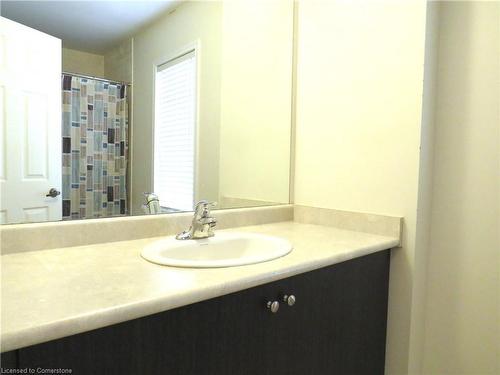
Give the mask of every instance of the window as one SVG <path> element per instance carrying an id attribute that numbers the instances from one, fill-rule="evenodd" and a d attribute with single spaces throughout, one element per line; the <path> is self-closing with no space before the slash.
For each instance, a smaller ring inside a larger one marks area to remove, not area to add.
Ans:
<path id="1" fill-rule="evenodd" d="M 154 191 L 158 196 L 162 207 L 173 210 L 192 211 L 194 200 L 195 146 L 196 96 L 196 58 L 194 50 L 179 57 L 158 66 L 155 75 L 155 108 L 154 131 Z"/>

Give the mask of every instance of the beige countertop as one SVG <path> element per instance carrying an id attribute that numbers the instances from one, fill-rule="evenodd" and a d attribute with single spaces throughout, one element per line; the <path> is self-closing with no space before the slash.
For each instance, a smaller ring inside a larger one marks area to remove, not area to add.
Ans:
<path id="1" fill-rule="evenodd" d="M 160 237 L 18 253 L 1 256 L 1 352 L 7 351 L 79 333 L 152 314 L 252 287 L 396 246 L 400 242 L 397 238 L 345 230 L 319 225 L 297 223 L 290 221 L 229 229 L 225 231 L 240 231 L 262 233 L 288 239 L 293 245 L 294 249 L 289 255 L 269 262 L 237 267 L 206 269 L 173 268 L 150 263 L 139 257 L 143 246 Z"/>

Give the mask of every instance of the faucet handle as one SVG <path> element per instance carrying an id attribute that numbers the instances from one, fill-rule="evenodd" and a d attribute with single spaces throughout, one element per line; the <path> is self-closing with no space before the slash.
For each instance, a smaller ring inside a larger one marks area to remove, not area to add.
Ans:
<path id="1" fill-rule="evenodd" d="M 201 210 L 203 210 L 202 212 L 206 214 L 208 214 L 210 210 L 210 208 L 215 207 L 217 204 L 217 202 L 211 202 L 207 200 L 200 200 L 195 206 L 195 213 L 197 213 Z"/>
<path id="2" fill-rule="evenodd" d="M 201 201 L 197 202 L 196 207 L 201 206 L 206 206 L 213 207 L 217 205 L 217 202 L 211 202 L 207 200 L 199 200 Z"/>

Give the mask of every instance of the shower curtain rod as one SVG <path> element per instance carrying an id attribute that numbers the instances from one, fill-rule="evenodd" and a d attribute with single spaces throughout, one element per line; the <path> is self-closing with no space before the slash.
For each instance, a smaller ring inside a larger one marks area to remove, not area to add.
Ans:
<path id="1" fill-rule="evenodd" d="M 105 82 L 113 84 L 118 84 L 123 85 L 130 86 L 133 84 L 126 82 L 115 81 L 103 78 L 92 76 L 85 75 L 76 73 L 68 72 L 63 71 L 62 74 L 65 75 L 82 78 L 91 79 L 98 81 Z"/>

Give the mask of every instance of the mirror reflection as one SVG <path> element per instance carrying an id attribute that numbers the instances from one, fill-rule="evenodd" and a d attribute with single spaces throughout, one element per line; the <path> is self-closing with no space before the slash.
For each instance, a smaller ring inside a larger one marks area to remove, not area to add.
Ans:
<path id="1" fill-rule="evenodd" d="M 289 203 L 293 21 L 293 3 L 287 0 L 263 1 L 232 0 L 228 1 L 75 1 L 2 1 L 0 79 L 2 102 L 2 169 L 0 218 L 3 223 L 67 220 L 191 211 L 196 202 L 203 199 L 218 202 L 217 209 Z"/>

